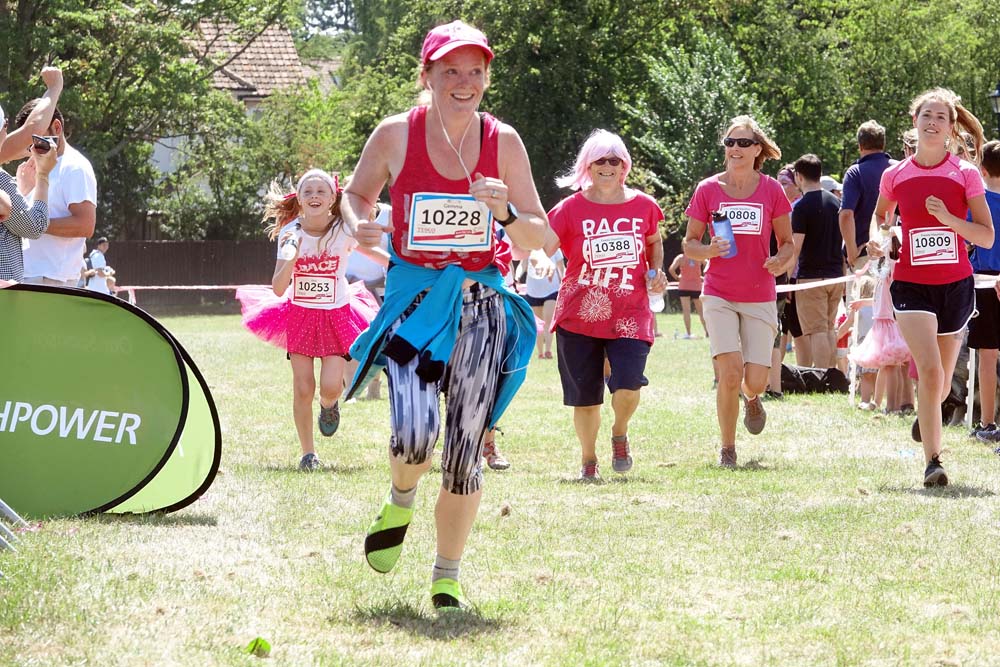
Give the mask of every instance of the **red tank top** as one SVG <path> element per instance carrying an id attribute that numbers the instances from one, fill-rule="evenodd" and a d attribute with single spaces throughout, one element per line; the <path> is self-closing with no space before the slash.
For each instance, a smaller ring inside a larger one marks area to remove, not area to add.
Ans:
<path id="1" fill-rule="evenodd" d="M 702 287 L 701 267 L 701 263 L 695 260 L 688 258 L 684 258 L 680 265 L 680 273 L 678 285 L 678 289 L 688 291 L 700 291 Z"/>
<path id="2" fill-rule="evenodd" d="M 449 251 L 412 251 L 407 249 L 407 240 L 409 236 L 411 195 L 417 192 L 432 192 L 458 194 L 469 194 L 469 182 L 465 179 L 455 180 L 443 177 L 432 164 L 427 151 L 426 132 L 427 106 L 419 106 L 410 110 L 408 117 L 408 134 L 405 160 L 402 169 L 389 189 L 392 211 L 393 232 L 391 238 L 394 250 L 401 257 L 412 263 L 436 269 L 456 264 L 469 271 L 478 271 L 495 262 L 498 248 L 495 240 L 490 250 L 469 252 Z M 482 123 L 482 140 L 478 163 L 469 171 L 473 176 L 478 172 L 487 177 L 498 178 L 498 148 L 499 122 L 489 114 L 481 113 Z"/>

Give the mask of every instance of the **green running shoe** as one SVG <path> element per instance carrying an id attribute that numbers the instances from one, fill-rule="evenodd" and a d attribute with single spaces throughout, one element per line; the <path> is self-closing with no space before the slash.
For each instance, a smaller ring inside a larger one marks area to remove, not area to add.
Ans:
<path id="1" fill-rule="evenodd" d="M 411 520 L 413 512 L 412 508 L 404 508 L 391 504 L 391 495 L 385 499 L 378 515 L 369 528 L 365 541 L 364 547 L 367 562 L 376 572 L 387 573 L 394 567 L 400 556 L 405 535 Z"/>
<path id="2" fill-rule="evenodd" d="M 432 582 L 431 591 L 431 598 L 433 606 L 439 610 L 454 609 L 463 610 L 468 608 L 469 604 L 463 593 L 462 588 L 459 582 L 455 580 L 447 578 L 443 578 Z"/>

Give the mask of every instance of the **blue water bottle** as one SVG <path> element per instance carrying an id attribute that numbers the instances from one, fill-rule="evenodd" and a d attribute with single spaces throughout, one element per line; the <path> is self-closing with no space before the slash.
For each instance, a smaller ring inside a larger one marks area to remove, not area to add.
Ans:
<path id="1" fill-rule="evenodd" d="M 736 256 L 738 252 L 730 220 L 724 211 L 714 211 L 712 214 L 713 235 L 725 238 L 730 244 L 729 250 L 724 254 L 720 255 L 721 258 L 731 258 Z"/>

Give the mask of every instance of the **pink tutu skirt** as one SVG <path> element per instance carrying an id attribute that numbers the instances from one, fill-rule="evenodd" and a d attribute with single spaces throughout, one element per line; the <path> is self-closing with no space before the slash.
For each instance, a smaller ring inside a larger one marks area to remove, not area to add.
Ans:
<path id="1" fill-rule="evenodd" d="M 872 327 L 860 345 L 848 355 L 849 359 L 858 365 L 867 368 L 880 368 L 880 367 L 906 364 L 910 358 L 910 353 L 907 345 L 900 333 L 897 323 L 892 319 L 876 318 L 873 323 Z"/>
<path id="2" fill-rule="evenodd" d="M 348 303 L 341 307 L 327 310 L 307 308 L 293 304 L 289 299 L 275 296 L 272 290 L 266 287 L 247 287 L 238 289 L 236 295 L 241 304 L 244 325 L 249 331 L 262 340 L 288 352 L 316 358 L 318 357 L 347 355 L 350 347 L 360 334 L 368 327 L 378 310 L 378 303 L 361 281 L 350 285 L 351 296 Z"/>

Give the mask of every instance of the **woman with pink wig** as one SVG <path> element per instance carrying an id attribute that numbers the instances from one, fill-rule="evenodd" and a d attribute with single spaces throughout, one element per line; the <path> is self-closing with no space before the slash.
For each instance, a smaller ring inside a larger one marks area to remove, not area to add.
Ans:
<path id="1" fill-rule="evenodd" d="M 662 292 L 666 286 L 659 222 L 665 218 L 654 198 L 624 185 L 633 162 L 620 136 L 598 128 L 585 142 L 571 171 L 556 180 L 560 186 L 577 190 L 549 211 L 550 230 L 545 238 L 544 253 L 549 257 L 560 247 L 566 260 L 565 275 L 559 291 L 554 318 L 557 341 L 557 355 L 565 405 L 574 407 L 574 424 L 582 451 L 581 481 L 600 481 L 596 448 L 605 383 L 611 392 L 615 419 L 611 429 L 612 467 L 618 473 L 628 472 L 632 466 L 628 435 L 629 421 L 638 407 L 641 387 L 649 383 L 644 374 L 646 359 L 654 339 L 653 316 L 649 306 L 648 291 Z M 610 375 L 605 379 L 605 357 L 610 365 Z"/>

